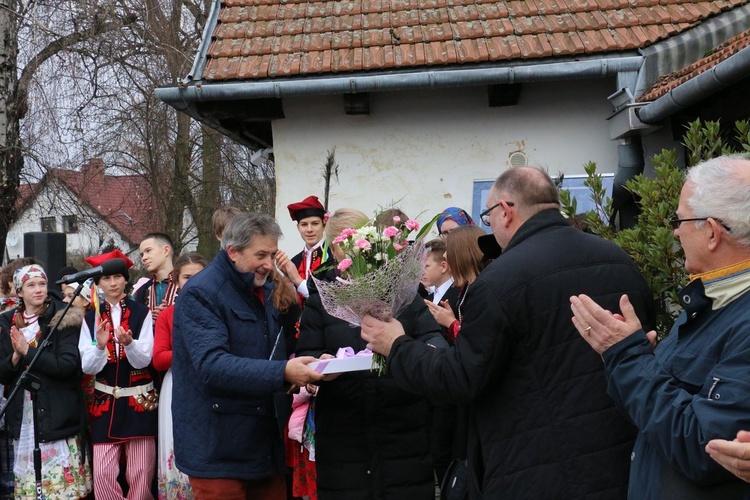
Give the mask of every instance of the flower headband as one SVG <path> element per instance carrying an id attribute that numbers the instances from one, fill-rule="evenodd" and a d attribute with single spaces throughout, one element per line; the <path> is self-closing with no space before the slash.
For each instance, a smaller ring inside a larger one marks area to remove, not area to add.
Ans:
<path id="1" fill-rule="evenodd" d="M 33 278 L 42 278 L 47 281 L 47 276 L 43 268 L 38 265 L 34 264 L 22 267 L 16 270 L 13 276 L 13 283 L 17 294 L 21 289 L 24 283 Z"/>

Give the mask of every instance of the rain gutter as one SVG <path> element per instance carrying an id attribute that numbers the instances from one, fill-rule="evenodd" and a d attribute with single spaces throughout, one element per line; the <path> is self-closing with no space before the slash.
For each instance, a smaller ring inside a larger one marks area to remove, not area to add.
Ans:
<path id="1" fill-rule="evenodd" d="M 647 104 L 636 111 L 637 116 L 643 123 L 654 124 L 698 102 L 743 79 L 750 77 L 750 47 L 746 47 L 722 62 L 673 89 L 663 96 Z"/>
<path id="2" fill-rule="evenodd" d="M 464 69 L 440 69 L 352 75 L 342 75 L 219 83 L 204 83 L 197 81 L 185 81 L 181 86 L 156 88 L 156 95 L 163 101 L 180 110 L 188 108 L 191 103 L 211 101 L 269 98 L 281 98 L 293 96 L 393 91 L 426 88 L 431 89 L 453 87 L 591 78 L 602 78 L 639 70 L 644 58 L 639 55 L 626 55 L 618 57 L 579 59 L 550 63 Z"/>

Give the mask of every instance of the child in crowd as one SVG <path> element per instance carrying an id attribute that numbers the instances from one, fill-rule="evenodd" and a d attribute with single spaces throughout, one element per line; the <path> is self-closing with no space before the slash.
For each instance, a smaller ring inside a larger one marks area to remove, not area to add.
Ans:
<path id="1" fill-rule="evenodd" d="M 482 229 L 474 225 L 457 227 L 452 230 L 446 241 L 446 258 L 454 280 L 454 286 L 459 289 L 458 299 L 457 314 L 445 299 L 437 305 L 431 301 L 425 301 L 436 321 L 447 330 L 449 342 L 453 343 L 460 330 L 461 322 L 460 305 L 465 297 L 468 286 L 475 281 L 486 264 L 478 242 L 479 238 L 485 235 Z"/>
<path id="2" fill-rule="evenodd" d="M 84 282 L 84 283 L 80 293 L 73 301 L 73 306 L 82 309 L 84 313 L 91 310 L 91 303 L 92 287 L 94 283 L 94 279 L 90 278 Z M 63 302 L 69 303 L 80 283 L 72 282 L 63 286 Z"/>
<path id="3" fill-rule="evenodd" d="M 236 216 L 242 213 L 240 209 L 232 206 L 223 206 L 213 212 L 212 219 L 212 229 L 217 240 L 221 241 L 224 230 L 229 221 Z"/>
<path id="4" fill-rule="evenodd" d="M 292 282 L 300 296 L 300 304 L 309 296 L 307 280 L 312 274 L 326 262 L 333 262 L 333 257 L 329 249 L 324 247 L 323 233 L 325 228 L 326 211 L 316 196 L 309 196 L 300 202 L 294 203 L 287 206 L 290 216 L 297 224 L 297 229 L 305 244 L 304 249 L 290 259 L 284 252 L 277 252 L 275 260 L 278 267 Z"/>
<path id="5" fill-rule="evenodd" d="M 192 499 L 193 495 L 187 476 L 178 470 L 174 462 L 174 445 L 172 429 L 172 414 L 171 410 L 172 388 L 172 330 L 174 311 L 174 303 L 162 311 L 157 320 L 155 330 L 153 364 L 154 368 L 161 372 L 166 371 L 161 388 L 159 412 L 158 479 L 158 498 L 164 500 L 185 500 Z M 195 252 L 190 252 L 179 257 L 174 264 L 174 274 L 177 278 L 178 288 L 182 288 L 192 276 L 203 270 L 207 263 L 201 255 Z"/>
<path id="6" fill-rule="evenodd" d="M 475 224 L 470 215 L 464 210 L 458 207 L 448 207 L 439 216 L 436 224 L 438 231 L 441 236 L 446 236 L 453 230 L 459 227 L 466 226 L 474 226 Z"/>
<path id="7" fill-rule="evenodd" d="M 118 483 L 121 455 L 125 452 L 126 462 L 125 478 L 129 489 L 128 498 L 151 500 L 153 496 L 150 489 L 155 471 L 155 439 L 158 427 L 157 397 L 152 374 L 149 370 L 153 348 L 153 328 L 152 317 L 147 307 L 127 298 L 124 292 L 130 276 L 126 268 L 123 274 L 106 275 L 97 279 L 97 285 L 104 293 L 104 299 L 99 306 L 85 315 L 78 342 L 83 372 L 96 376 L 94 398 L 90 411 L 94 460 L 94 492 L 97 499 L 123 498 L 122 489 Z M 123 259 L 128 269 L 134 264 L 118 249 L 108 253 L 85 259 L 90 264 L 95 267 L 113 258 Z"/>
<path id="8" fill-rule="evenodd" d="M 425 246 L 427 253 L 424 270 L 421 282 L 427 289 L 429 293 L 427 300 L 429 300 L 434 304 L 439 304 L 446 299 L 454 310 L 458 297 L 458 289 L 453 286 L 454 281 L 446 257 L 446 243 L 441 239 L 435 239 L 426 243 Z"/>
<path id="9" fill-rule="evenodd" d="M 14 287 L 20 300 L 17 309 L 0 315 L 0 383 L 13 386 L 37 353 L 40 345 L 47 336 L 50 329 L 60 321 L 58 329 L 49 337 L 49 345 L 41 353 L 31 371 L 39 380 L 36 423 L 42 431 L 40 438 L 43 483 L 41 492 L 36 491 L 34 460 L 35 437 L 31 395 L 25 390 L 20 391 L 10 403 L 6 416 L 9 434 L 14 441 L 14 454 L 15 499 L 38 499 L 38 493 L 51 500 L 64 500 L 84 498 L 91 492 L 91 471 L 86 459 L 82 435 L 84 424 L 81 413 L 82 399 L 80 362 L 77 343 L 82 317 L 80 310 L 72 309 L 62 318 L 63 304 L 49 297 L 46 272 L 40 265 L 29 265 L 18 269 L 14 273 Z"/>
<path id="10" fill-rule="evenodd" d="M 173 275 L 173 265 L 174 245 L 170 237 L 163 233 L 149 233 L 144 238 L 139 247 L 141 260 L 148 271 L 151 275 L 151 279 L 140 287 L 135 293 L 133 299 L 137 302 L 145 305 L 151 310 L 154 324 L 160 312 L 173 303 L 177 293 L 177 285 Z"/>
<path id="11" fill-rule="evenodd" d="M 25 257 L 13 260 L 6 265 L 0 273 L 0 292 L 2 296 L 2 300 L 0 300 L 0 313 L 9 309 L 15 309 L 19 301 L 18 297 L 16 293 L 13 281 L 13 277 L 16 270 L 22 267 L 34 264 L 41 265 L 39 261 L 32 257 Z"/>

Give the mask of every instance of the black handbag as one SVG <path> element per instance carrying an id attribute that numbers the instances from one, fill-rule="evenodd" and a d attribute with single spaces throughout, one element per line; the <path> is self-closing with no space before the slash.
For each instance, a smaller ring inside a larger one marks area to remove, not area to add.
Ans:
<path id="1" fill-rule="evenodd" d="M 469 497 L 469 481 L 470 473 L 467 459 L 455 459 L 450 463 L 442 480 L 440 486 L 440 500 L 467 500 Z"/>

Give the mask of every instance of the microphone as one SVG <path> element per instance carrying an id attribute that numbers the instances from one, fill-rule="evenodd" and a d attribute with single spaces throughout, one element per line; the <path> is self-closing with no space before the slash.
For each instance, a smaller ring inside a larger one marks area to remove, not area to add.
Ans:
<path id="1" fill-rule="evenodd" d="M 124 259 L 118 258 L 114 258 L 104 262 L 99 266 L 72 274 L 66 276 L 56 282 L 57 285 L 73 283 L 74 282 L 83 282 L 90 278 L 97 278 L 101 276 L 108 276 L 118 274 L 127 275 L 127 266 Z"/>

